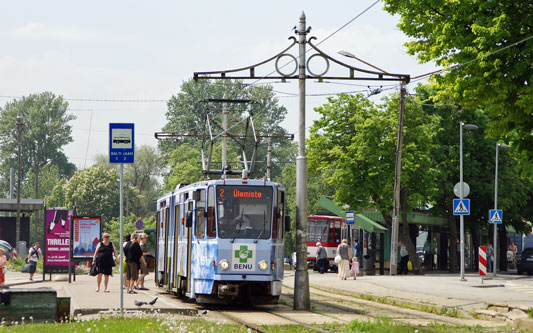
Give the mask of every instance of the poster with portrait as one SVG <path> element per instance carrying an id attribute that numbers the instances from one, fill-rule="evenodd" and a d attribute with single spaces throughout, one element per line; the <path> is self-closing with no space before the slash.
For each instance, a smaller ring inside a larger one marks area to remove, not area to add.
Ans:
<path id="1" fill-rule="evenodd" d="M 97 246 L 101 239 L 101 217 L 87 217 L 75 216 L 73 220 L 73 259 L 91 259 L 94 255 Z"/>
<path id="2" fill-rule="evenodd" d="M 45 233 L 44 256 L 44 273 L 64 273 L 68 272 L 70 237 L 71 218 L 73 214 L 73 210 L 61 209 L 51 209 L 45 211 Z"/>

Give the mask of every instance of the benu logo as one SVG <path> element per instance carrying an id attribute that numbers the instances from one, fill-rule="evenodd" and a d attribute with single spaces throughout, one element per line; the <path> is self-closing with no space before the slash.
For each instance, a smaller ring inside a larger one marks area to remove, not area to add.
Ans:
<path id="1" fill-rule="evenodd" d="M 252 258 L 253 256 L 253 251 L 248 249 L 248 246 L 244 245 L 241 245 L 239 250 L 236 250 L 235 253 L 235 258 L 239 259 L 239 262 L 242 263 L 247 263 L 248 259 Z"/>

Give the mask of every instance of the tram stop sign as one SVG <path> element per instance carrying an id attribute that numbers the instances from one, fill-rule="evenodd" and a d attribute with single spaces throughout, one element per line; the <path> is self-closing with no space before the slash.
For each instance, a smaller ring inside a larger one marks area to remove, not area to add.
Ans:
<path id="1" fill-rule="evenodd" d="M 142 230 L 144 226 L 144 224 L 142 220 L 140 219 L 138 219 L 135 224 L 135 225 L 137 229 L 138 230 Z"/>
<path id="2" fill-rule="evenodd" d="M 346 216 L 346 224 L 349 225 L 354 225 L 355 223 L 355 212 L 353 211 L 347 211 L 345 212 Z"/>

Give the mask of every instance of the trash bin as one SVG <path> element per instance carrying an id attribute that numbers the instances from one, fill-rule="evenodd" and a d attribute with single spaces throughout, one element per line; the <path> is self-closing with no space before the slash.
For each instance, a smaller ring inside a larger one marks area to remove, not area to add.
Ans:
<path id="1" fill-rule="evenodd" d="M 375 275 L 375 268 L 374 263 L 375 259 L 375 255 L 373 250 L 368 250 L 367 254 L 363 256 L 363 271 L 364 275 Z"/>
<path id="2" fill-rule="evenodd" d="M 71 301 L 70 297 L 57 297 L 57 314 L 56 321 L 59 322 L 66 322 L 70 321 L 70 309 Z"/>

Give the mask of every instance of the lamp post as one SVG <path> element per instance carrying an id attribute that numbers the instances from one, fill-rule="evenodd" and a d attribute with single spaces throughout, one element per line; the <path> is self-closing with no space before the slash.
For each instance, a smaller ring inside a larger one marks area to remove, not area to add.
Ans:
<path id="1" fill-rule="evenodd" d="M 17 201 L 16 208 L 17 206 L 16 229 L 16 242 L 15 246 L 17 249 L 19 244 L 20 238 L 20 206 L 21 184 L 21 150 L 22 132 L 23 126 L 22 117 L 16 116 L 16 121 L 18 136 L 18 166 L 17 189 Z M 18 249 L 20 254 L 24 252 L 20 252 L 21 249 Z"/>
<path id="2" fill-rule="evenodd" d="M 460 199 L 463 199 L 463 194 L 464 196 L 463 190 L 464 186 L 463 181 L 463 155 L 462 132 L 463 128 L 466 130 L 474 130 L 478 129 L 478 126 L 471 124 L 466 124 L 462 122 L 460 124 L 460 186 L 459 184 L 460 192 Z M 464 252 L 464 216 L 460 214 L 460 272 L 461 276 L 460 281 L 466 281 L 464 274 L 464 257 L 465 259 Z"/>
<path id="3" fill-rule="evenodd" d="M 499 148 L 504 149 L 508 149 L 512 148 L 508 145 L 502 145 L 498 143 L 496 143 L 496 147 L 495 168 L 495 179 L 494 202 L 494 210 L 497 210 L 497 203 L 498 183 L 498 156 Z M 497 223 L 494 223 L 494 248 L 493 246 L 494 252 L 493 273 L 493 277 L 496 277 L 497 265 L 497 254 L 496 256 L 497 250 Z"/>

